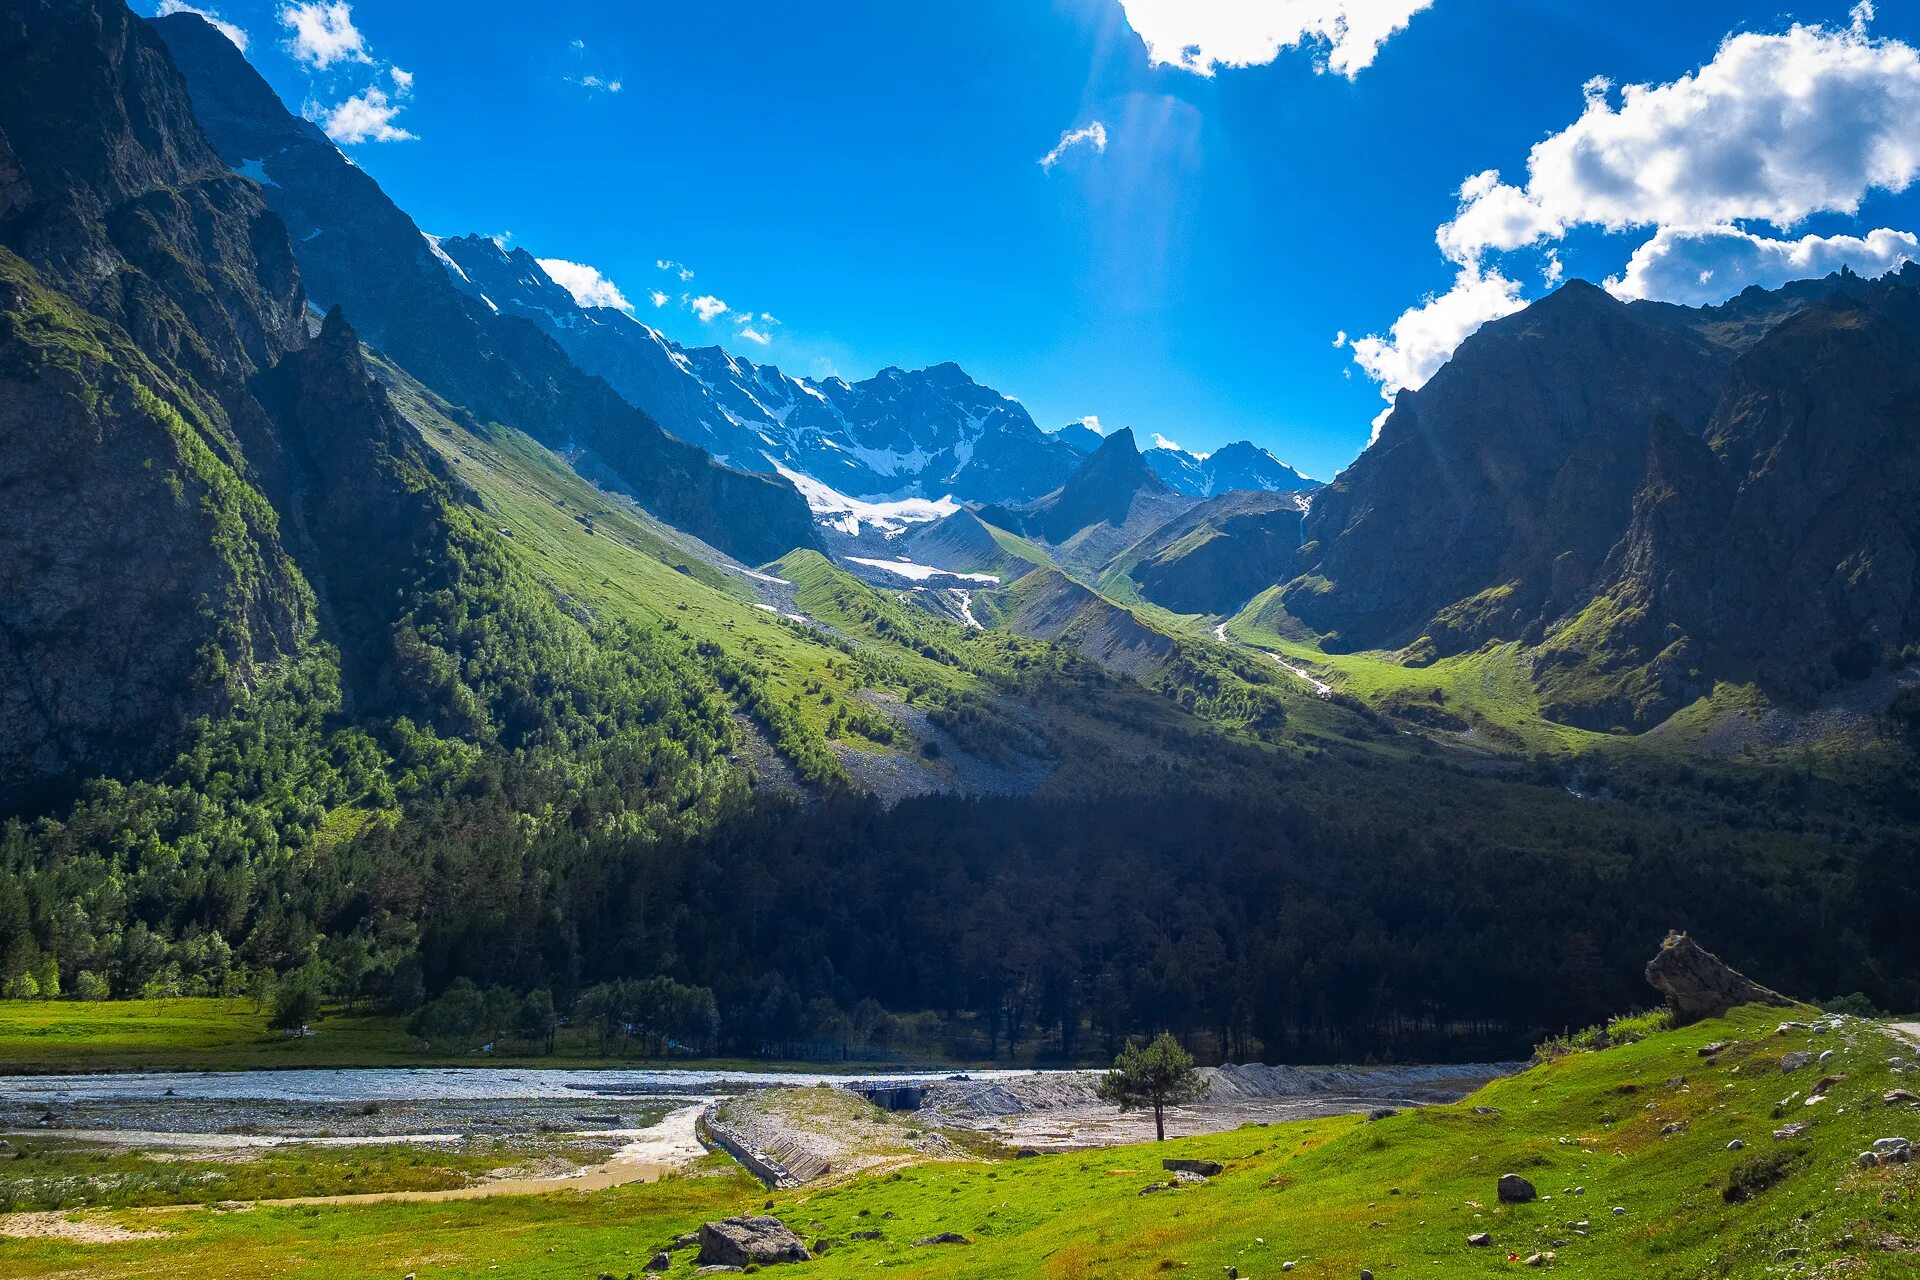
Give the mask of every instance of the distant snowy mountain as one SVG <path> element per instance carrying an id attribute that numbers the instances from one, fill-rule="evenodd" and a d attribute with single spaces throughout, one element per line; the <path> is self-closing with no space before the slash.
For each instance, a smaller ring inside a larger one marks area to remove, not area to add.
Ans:
<path id="1" fill-rule="evenodd" d="M 739 468 L 799 473 L 833 494 L 832 500 L 810 491 L 810 501 L 871 503 L 909 499 L 1014 502 L 1029 501 L 1062 485 L 1084 455 L 1069 442 L 1042 432 L 1018 401 L 977 383 L 953 363 L 912 372 L 890 367 L 863 382 L 797 378 L 714 347 L 684 348 L 620 309 L 581 306 L 524 250 L 504 248 L 486 237 L 464 236 L 434 243 L 456 284 L 501 312 L 530 320 L 551 336 L 582 368 L 605 379 L 620 395 L 681 437 Z"/>
<path id="2" fill-rule="evenodd" d="M 1304 476 L 1266 450 L 1246 441 L 1232 443 L 1208 455 L 1197 455 L 1165 445 L 1144 451 L 1142 456 L 1155 473 L 1175 492 L 1194 497 L 1210 497 L 1234 491 L 1307 492 L 1322 487 L 1322 483 Z"/>

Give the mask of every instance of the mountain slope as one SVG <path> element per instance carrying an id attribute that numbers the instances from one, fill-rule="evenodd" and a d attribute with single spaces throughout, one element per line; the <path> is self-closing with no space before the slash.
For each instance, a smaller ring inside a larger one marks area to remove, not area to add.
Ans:
<path id="1" fill-rule="evenodd" d="M 484 301 L 458 290 L 435 248 L 365 173 L 347 161 L 314 125 L 290 114 L 232 43 L 196 14 L 182 13 L 154 20 L 186 77 L 196 114 L 228 165 L 262 175 L 261 192 L 289 229 L 308 289 L 321 305 L 340 305 L 361 335 L 448 398 L 480 415 L 525 431 L 552 449 L 587 452 L 659 517 L 743 558 L 757 562 L 813 542 L 810 523 L 798 494 L 777 477 L 742 473 L 720 466 L 698 448 L 672 438 L 599 379 L 583 374 L 556 344 L 529 321 L 495 314 Z"/>
<path id="2" fill-rule="evenodd" d="M 1084 460 L 1061 487 L 1023 506 L 989 506 L 980 513 L 991 524 L 1065 548 L 1076 539 L 1111 544 L 1120 530 L 1131 529 L 1183 504 L 1143 460 L 1130 429 L 1121 429 L 1104 438 L 1099 448 Z"/>
<path id="3" fill-rule="evenodd" d="M 1117 560 L 1112 568 L 1125 572 L 1145 598 L 1176 613 L 1233 614 L 1257 593 L 1289 577 L 1302 539 L 1303 507 L 1298 495 L 1237 490 L 1206 501 L 1172 519 Z"/>
<path id="4" fill-rule="evenodd" d="M 1652 423 L 1666 415 L 1696 435 L 1706 427 L 1732 354 L 1696 334 L 1616 301 L 1595 286 L 1575 281 L 1518 314 L 1484 326 L 1419 392 L 1404 393 L 1373 447 L 1316 496 L 1306 524 L 1308 574 L 1285 592 L 1286 608 L 1342 648 L 1398 648 L 1426 635 L 1441 655 L 1471 649 L 1490 638 L 1537 637 L 1544 621 L 1581 602 L 1626 525 L 1644 472 Z"/>

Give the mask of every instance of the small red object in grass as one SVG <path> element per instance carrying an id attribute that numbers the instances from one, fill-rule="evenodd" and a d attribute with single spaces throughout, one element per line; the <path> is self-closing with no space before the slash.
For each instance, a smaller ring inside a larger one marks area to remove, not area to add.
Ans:
<path id="1" fill-rule="evenodd" d="M 1510 1253 L 1509 1256 L 1508 1261 L 1518 1261 L 1518 1257 L 1517 1253 Z"/>

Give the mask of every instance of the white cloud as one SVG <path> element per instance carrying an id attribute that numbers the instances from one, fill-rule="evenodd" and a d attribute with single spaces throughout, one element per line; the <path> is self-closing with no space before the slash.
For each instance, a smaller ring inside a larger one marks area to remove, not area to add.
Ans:
<path id="1" fill-rule="evenodd" d="M 395 66 L 387 68 L 397 93 L 401 96 L 410 95 L 414 85 L 415 77 L 413 73 Z"/>
<path id="2" fill-rule="evenodd" d="M 1920 257 L 1920 235 L 1881 228 L 1864 235 L 1805 236 L 1796 240 L 1769 239 L 1726 226 L 1701 228 L 1663 228 L 1633 254 L 1621 276 L 1606 281 L 1606 288 L 1623 299 L 1656 299 L 1690 305 L 1712 305 L 1753 284 L 1772 289 L 1793 280 L 1824 276 L 1845 266 L 1863 276 L 1876 277 Z"/>
<path id="3" fill-rule="evenodd" d="M 655 308 L 664 308 L 670 300 L 670 296 L 666 293 L 657 289 L 651 291 L 649 296 Z"/>
<path id="4" fill-rule="evenodd" d="M 728 304 L 714 296 L 706 295 L 690 299 L 687 305 L 704 322 L 709 322 L 729 310 Z"/>
<path id="5" fill-rule="evenodd" d="M 1078 420 L 1078 424 L 1100 435 L 1106 434 L 1099 418 L 1097 415 L 1087 415 Z"/>
<path id="6" fill-rule="evenodd" d="M 1515 312 L 1524 306 L 1519 284 L 1504 277 L 1496 270 L 1482 271 L 1474 267 L 1462 267 L 1448 293 L 1426 298 L 1422 304 L 1402 314 L 1386 336 L 1372 335 L 1347 341 L 1357 364 L 1378 383 L 1390 407 L 1373 422 L 1376 437 L 1396 395 L 1403 389 L 1419 389 L 1449 358 L 1460 343 L 1487 322 Z"/>
<path id="7" fill-rule="evenodd" d="M 1096 153 L 1104 153 L 1108 143 L 1108 133 L 1104 123 L 1097 120 L 1082 128 L 1063 132 L 1057 145 L 1039 160 L 1040 167 L 1049 171 L 1059 162 L 1067 151 L 1082 145 L 1091 145 Z"/>
<path id="8" fill-rule="evenodd" d="M 694 272 L 683 264 L 672 260 L 660 259 L 656 261 L 656 265 L 660 270 L 673 272 L 677 273 L 679 279 L 683 281 L 689 281 L 694 278 Z"/>
<path id="9" fill-rule="evenodd" d="M 749 324 L 741 327 L 738 332 L 738 337 L 761 346 L 768 346 L 771 341 L 771 336 Z"/>
<path id="10" fill-rule="evenodd" d="M 417 136 L 392 122 L 402 108 L 391 102 L 381 89 L 375 86 L 349 98 L 335 107 L 320 111 L 319 119 L 328 137 L 337 143 L 347 145 L 371 141 L 382 142 L 413 140 Z"/>
<path id="11" fill-rule="evenodd" d="M 623 90 L 623 82 L 619 79 L 606 79 L 593 73 L 581 76 L 568 76 L 564 78 L 569 82 L 592 91 L 602 91 L 612 94 L 620 94 Z"/>
<path id="12" fill-rule="evenodd" d="M 249 38 L 246 32 L 234 23 L 226 20 L 216 11 L 187 3 L 183 0 L 161 0 L 156 10 L 155 17 L 163 17 L 179 13 L 191 13 L 199 16 L 211 24 L 244 53 L 248 48 Z"/>
<path id="13" fill-rule="evenodd" d="M 551 279 L 569 292 L 579 306 L 589 308 L 609 307 L 632 313 L 634 308 L 614 283 L 593 266 L 557 258 L 536 259 L 540 267 Z"/>
<path id="14" fill-rule="evenodd" d="M 1185 452 L 1177 442 L 1157 432 L 1151 437 L 1156 448 L 1171 450 L 1177 452 Z"/>
<path id="15" fill-rule="evenodd" d="M 372 62 L 363 36 L 352 21 L 350 5 L 342 0 L 307 0 L 307 2 L 283 4 L 278 12 L 279 22 L 292 33 L 288 46 L 296 58 L 318 69 L 325 69 L 339 62 Z"/>
<path id="16" fill-rule="evenodd" d="M 1207 77 L 1218 69 L 1271 64 L 1283 50 L 1313 45 L 1319 68 L 1352 78 L 1372 64 L 1382 46 L 1396 33 L 1406 28 L 1414 15 L 1430 7 L 1434 0 L 1119 0 L 1127 20 L 1146 45 L 1151 63 L 1174 66 Z"/>
<path id="17" fill-rule="evenodd" d="M 1391 400 L 1400 388 L 1418 388 L 1479 325 L 1524 306 L 1519 287 L 1488 256 L 1534 246 L 1543 247 L 1542 280 L 1554 288 L 1564 274 L 1556 246 L 1576 227 L 1654 231 L 1607 287 L 1622 298 L 1654 298 L 1694 305 L 1719 302 L 1750 284 L 1773 285 L 1846 267 L 1877 275 L 1916 255 L 1916 236 L 1885 228 L 1863 234 L 1772 239 L 1739 224 L 1768 224 L 1784 233 L 1816 214 L 1856 214 L 1870 192 L 1904 192 L 1920 176 L 1920 53 L 1906 43 L 1871 36 L 1872 5 L 1861 3 L 1845 29 L 1795 25 L 1780 33 L 1741 32 L 1725 38 L 1706 65 L 1667 84 L 1617 87 L 1603 76 L 1587 81 L 1578 120 L 1531 148 L 1523 185 L 1487 169 L 1461 184 L 1458 214 L 1435 233 L 1438 245 L 1459 270 L 1452 290 L 1404 313 L 1387 334 L 1349 341 L 1356 362 Z"/>
<path id="18" fill-rule="evenodd" d="M 1511 185 L 1490 169 L 1463 185 L 1461 212 L 1437 234 L 1443 250 L 1457 263 L 1473 262 L 1487 250 L 1507 250 L 1559 237 L 1580 224 L 1616 230 L 1649 227 L 1713 227 L 1751 219 L 1790 229 L 1818 212 L 1855 213 L 1869 191 L 1904 191 L 1920 173 L 1920 52 L 1899 41 L 1874 39 L 1864 27 L 1871 8 L 1861 8 L 1848 30 L 1797 25 L 1780 34 L 1742 33 L 1726 38 L 1707 65 L 1666 85 L 1627 85 L 1617 96 L 1605 80 L 1590 81 L 1580 119 L 1532 148 L 1524 186 Z"/>

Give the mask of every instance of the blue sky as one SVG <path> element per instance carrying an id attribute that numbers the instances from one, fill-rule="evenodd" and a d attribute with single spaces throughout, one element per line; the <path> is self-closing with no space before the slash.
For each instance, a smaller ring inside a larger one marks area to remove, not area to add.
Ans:
<path id="1" fill-rule="evenodd" d="M 592 265 L 646 320 L 689 345 L 716 341 L 792 372 L 861 378 L 884 366 L 957 361 L 981 381 L 1020 398 L 1045 428 L 1088 415 L 1201 450 L 1249 437 L 1314 475 L 1331 476 L 1367 444 L 1385 381 L 1415 385 L 1477 321 L 1544 293 L 1555 273 L 1618 281 L 1616 292 L 1694 302 L 1840 260 L 1880 269 L 1906 254 L 1920 225 L 1920 77 L 1909 74 L 1920 17 L 1888 2 L 1870 19 L 1845 2 L 1769 8 L 1704 0 L 1318 0 L 1318 30 L 1280 26 L 1263 0 L 923 0 L 910 3 L 606 0 L 532 6 L 500 0 L 361 0 L 358 4 L 207 0 L 201 5 L 246 34 L 249 55 L 290 104 L 331 125 L 344 148 L 429 232 L 503 234 L 539 256 Z M 1544 141 L 1543 160 L 1529 185 L 1528 151 Z M 1622 85 L 1656 86 L 1636 108 Z M 1495 169 L 1463 202 L 1462 183 Z M 1054 164 L 1039 161 L 1074 131 Z"/>

